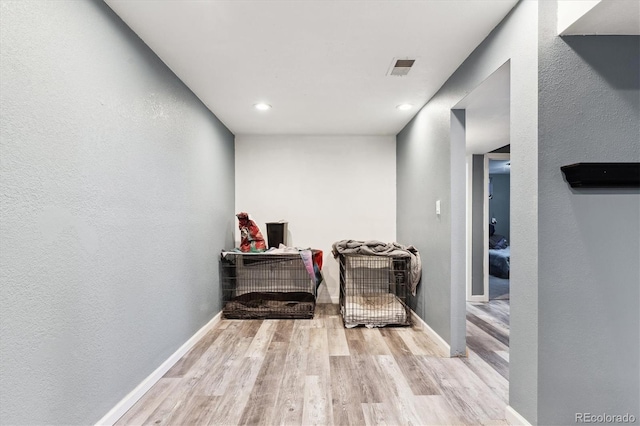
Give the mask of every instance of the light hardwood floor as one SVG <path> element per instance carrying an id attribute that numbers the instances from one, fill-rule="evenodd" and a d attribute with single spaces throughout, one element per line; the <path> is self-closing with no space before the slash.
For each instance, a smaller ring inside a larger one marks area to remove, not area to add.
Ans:
<path id="1" fill-rule="evenodd" d="M 424 332 L 414 328 L 344 329 L 337 305 L 319 304 L 314 320 L 224 320 L 194 347 L 118 421 L 117 425 L 238 425 L 273 425 L 280 424 L 303 425 L 428 425 L 467 424 L 507 425 L 504 416 L 508 395 L 508 348 L 502 340 L 506 325 L 498 317 L 505 307 L 495 309 L 498 316 L 493 316 L 486 306 L 469 305 L 467 326 L 470 352 L 468 358 L 446 358 Z"/>
<path id="2" fill-rule="evenodd" d="M 509 379 L 509 317 L 510 309 L 509 300 L 492 300 L 487 303 L 467 303 L 467 347 L 481 358 L 507 380 Z"/>

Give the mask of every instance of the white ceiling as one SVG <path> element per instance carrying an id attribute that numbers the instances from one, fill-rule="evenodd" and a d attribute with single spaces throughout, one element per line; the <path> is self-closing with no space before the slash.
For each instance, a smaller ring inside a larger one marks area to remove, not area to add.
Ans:
<path id="1" fill-rule="evenodd" d="M 262 0 L 240 1 L 218 0 L 104 0 L 216 115 L 235 134 L 325 134 L 396 135 L 465 59 L 514 6 L 517 0 L 369 0 L 310 0 L 288 1 Z M 395 58 L 413 58 L 417 60 L 407 77 L 386 76 Z M 270 103 L 274 108 L 265 112 L 256 111 L 252 106 L 259 102 Z M 412 109 L 402 112 L 395 107 L 402 103 L 414 104 Z"/>
<path id="2" fill-rule="evenodd" d="M 640 0 L 584 0 L 580 1 L 570 0 L 560 0 L 558 4 L 558 29 L 560 35 L 640 35 Z"/>

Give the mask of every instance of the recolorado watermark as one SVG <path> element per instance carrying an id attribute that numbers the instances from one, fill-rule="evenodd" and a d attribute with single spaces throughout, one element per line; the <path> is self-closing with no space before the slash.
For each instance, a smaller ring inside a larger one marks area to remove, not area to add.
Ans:
<path id="1" fill-rule="evenodd" d="M 633 415 L 628 413 L 624 414 L 609 414 L 579 413 L 575 413 L 575 422 L 578 423 L 599 424 L 614 423 L 635 423 L 637 418 Z"/>

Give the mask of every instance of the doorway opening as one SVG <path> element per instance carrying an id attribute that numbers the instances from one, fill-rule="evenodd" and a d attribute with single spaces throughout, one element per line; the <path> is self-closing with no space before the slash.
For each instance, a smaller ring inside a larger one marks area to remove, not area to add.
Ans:
<path id="1" fill-rule="evenodd" d="M 484 291 L 488 296 L 488 300 L 509 300 L 510 296 L 510 175 L 510 154 L 486 154 L 485 159 L 485 178 L 488 182 L 488 195 L 485 200 L 485 220 L 488 224 L 488 229 L 485 235 L 487 242 L 485 249 L 486 253 L 485 258 L 484 278 L 486 287 Z"/>
<path id="2" fill-rule="evenodd" d="M 510 197 L 510 179 L 506 172 L 510 172 L 510 64 L 508 60 L 470 93 L 456 106 L 456 110 L 464 110 L 464 141 L 466 161 L 466 232 L 465 236 L 466 258 L 466 301 L 465 308 L 467 349 L 482 359 L 491 370 L 491 374 L 508 396 L 509 358 L 509 328 L 510 306 L 509 296 L 510 282 L 492 266 L 495 254 L 506 255 L 510 250 L 510 207 L 507 201 Z M 492 252 L 499 246 L 503 249 L 501 253 Z M 510 256 L 502 259 L 510 264 Z"/>

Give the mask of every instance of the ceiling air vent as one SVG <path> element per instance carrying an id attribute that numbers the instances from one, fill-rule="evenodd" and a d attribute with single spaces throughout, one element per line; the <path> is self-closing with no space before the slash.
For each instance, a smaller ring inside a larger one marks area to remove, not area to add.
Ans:
<path id="1" fill-rule="evenodd" d="M 415 59 L 394 59 L 394 60 L 390 69 L 387 75 L 396 76 L 406 76 L 415 62 Z"/>

